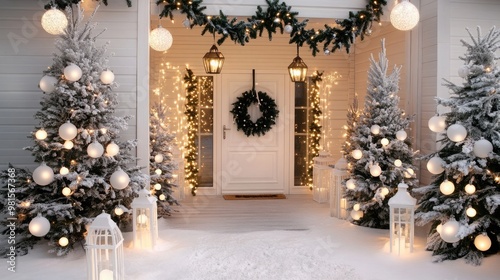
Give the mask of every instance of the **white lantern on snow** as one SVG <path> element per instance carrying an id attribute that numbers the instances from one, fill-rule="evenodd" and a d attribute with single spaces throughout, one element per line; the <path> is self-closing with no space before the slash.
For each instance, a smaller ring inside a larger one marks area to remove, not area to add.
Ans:
<path id="1" fill-rule="evenodd" d="M 403 130 L 399 130 L 401 131 L 397 131 L 396 134 L 396 138 L 401 141 L 404 141 L 407 137 L 407 133 Z"/>
<path id="2" fill-rule="evenodd" d="M 490 238 L 488 237 L 486 233 L 484 233 L 475 237 L 474 242 L 475 247 L 479 250 L 484 252 L 490 249 L 492 243 Z"/>
<path id="3" fill-rule="evenodd" d="M 427 164 L 427 168 L 429 171 L 431 173 L 435 175 L 442 173 L 444 171 L 444 167 L 445 163 L 440 157 L 435 156 L 430 159 Z"/>
<path id="4" fill-rule="evenodd" d="M 371 133 L 375 135 L 378 135 L 380 132 L 380 126 L 378 125 L 372 125 L 370 129 Z"/>
<path id="5" fill-rule="evenodd" d="M 112 142 L 106 146 L 106 151 L 107 155 L 112 157 L 113 156 L 117 155 L 119 152 L 119 147 L 116 143 Z"/>
<path id="6" fill-rule="evenodd" d="M 47 132 L 42 128 L 38 130 L 37 130 L 35 134 L 36 139 L 41 140 L 43 140 L 47 138 Z"/>
<path id="7" fill-rule="evenodd" d="M 46 75 L 42 77 L 39 83 L 39 86 L 42 91 L 46 93 L 52 93 L 55 89 L 56 86 L 58 82 L 57 78 L 56 78 L 52 76 Z"/>
<path id="8" fill-rule="evenodd" d="M 443 240 L 448 243 L 452 243 L 456 242 L 460 240 L 460 238 L 456 236 L 458 233 L 460 226 L 460 224 L 453 218 L 452 218 L 444 224 L 442 226 L 440 235 Z"/>
<path id="9" fill-rule="evenodd" d="M 463 141 L 466 137 L 467 135 L 467 131 L 464 126 L 463 126 L 459 124 L 454 124 L 450 126 L 449 126 L 447 130 L 447 135 L 450 140 L 454 142 L 459 142 Z"/>
<path id="10" fill-rule="evenodd" d="M 58 130 L 59 134 L 60 137 L 64 140 L 71 140 L 75 138 L 77 134 L 78 131 L 75 125 L 74 125 L 69 121 L 67 121 L 67 122 L 61 125 Z"/>
<path id="11" fill-rule="evenodd" d="M 352 151 L 351 154 L 351 155 L 353 158 L 358 160 L 361 159 L 363 154 L 361 150 L 357 149 L 356 149 Z"/>
<path id="12" fill-rule="evenodd" d="M 336 217 L 340 219 L 347 219 L 347 201 L 344 197 L 345 191 L 342 182 L 348 177 L 347 166 L 347 162 L 342 156 L 335 164 L 335 168 L 331 170 L 330 177 L 330 213 L 331 217 Z"/>
<path id="13" fill-rule="evenodd" d="M 111 84 L 114 80 L 115 76 L 113 72 L 109 70 L 104 70 L 100 75 L 100 79 L 103 84 Z"/>
<path id="14" fill-rule="evenodd" d="M 42 237 L 46 235 L 50 230 L 50 223 L 46 218 L 41 215 L 41 213 L 38 213 L 36 217 L 31 220 L 29 224 L 29 232 L 34 236 L 38 237 Z"/>
<path id="15" fill-rule="evenodd" d="M 390 209 L 390 252 L 394 251 L 392 246 L 396 246 L 399 255 L 400 253 L 408 248 L 410 253 L 413 252 L 414 234 L 414 212 L 416 204 L 416 199 L 412 197 L 407 191 L 408 185 L 404 183 L 400 183 L 398 186 L 398 191 L 388 202 Z"/>
<path id="16" fill-rule="evenodd" d="M 161 163 L 163 160 L 164 159 L 162 154 L 159 154 L 155 155 L 154 159 L 156 163 Z"/>
<path id="17" fill-rule="evenodd" d="M 78 81 L 82 76 L 82 71 L 80 67 L 75 64 L 72 63 L 64 68 L 64 75 L 67 80 L 73 82 Z"/>
<path id="18" fill-rule="evenodd" d="M 155 245 L 158 237 L 157 214 L 157 210 L 156 197 L 152 196 L 149 191 L 143 189 L 139 192 L 139 196 L 134 199 L 131 204 L 132 208 L 133 224 L 134 246 L 137 248 L 153 249 Z"/>
<path id="19" fill-rule="evenodd" d="M 401 0 L 399 4 L 398 4 L 391 10 L 390 17 L 391 24 L 398 30 L 407 31 L 412 29 L 418 24 L 419 20 L 419 12 L 415 5 L 414 5 L 407 0 Z"/>
<path id="20" fill-rule="evenodd" d="M 332 182 L 330 180 L 330 173 L 333 168 L 329 167 L 335 165 L 335 160 L 328 153 L 324 151 L 320 151 L 318 156 L 313 158 L 314 165 L 313 166 L 313 200 L 319 203 L 325 203 L 329 202 L 329 196 L 330 186 Z"/>
<path id="21" fill-rule="evenodd" d="M 374 177 L 379 177 L 382 172 L 381 167 L 377 164 L 370 166 L 370 174 Z"/>
<path id="22" fill-rule="evenodd" d="M 99 142 L 95 141 L 87 146 L 87 153 L 90 157 L 95 158 L 99 158 L 104 152 L 104 148 Z"/>
<path id="23" fill-rule="evenodd" d="M 493 146 L 491 142 L 485 139 L 480 139 L 474 143 L 473 151 L 476 156 L 480 158 L 484 158 L 488 157 L 489 153 L 493 151 Z"/>
<path id="24" fill-rule="evenodd" d="M 444 131 L 446 127 L 446 121 L 445 117 L 439 116 L 433 116 L 433 117 L 429 119 L 428 124 L 430 130 L 434 132 L 439 133 Z"/>
<path id="25" fill-rule="evenodd" d="M 52 8 L 46 11 L 42 16 L 41 20 L 41 24 L 44 30 L 50 34 L 55 35 L 59 35 L 64 34 L 64 30 L 65 30 L 68 24 L 68 21 L 66 15 L 55 7 L 52 7 Z"/>
<path id="26" fill-rule="evenodd" d="M 103 212 L 103 213 L 97 216 L 89 227 L 86 239 L 87 273 L 89 280 L 121 280 L 125 279 L 124 274 L 123 247 L 123 237 L 121 232 L 117 225 L 111 218 L 109 214 Z"/>
<path id="27" fill-rule="evenodd" d="M 440 191 L 445 195 L 449 195 L 453 193 L 455 189 L 454 183 L 446 179 L 440 185 Z"/>
<path id="28" fill-rule="evenodd" d="M 51 183 L 54 179 L 54 173 L 52 169 L 43 162 L 42 162 L 40 166 L 35 169 L 33 173 L 33 179 L 35 183 L 41 186 L 45 186 Z"/>
<path id="29" fill-rule="evenodd" d="M 110 182 L 113 188 L 118 189 L 116 190 L 121 190 L 127 187 L 130 181 L 130 178 L 126 172 L 125 172 L 120 168 L 119 168 L 111 175 L 110 180 Z"/>

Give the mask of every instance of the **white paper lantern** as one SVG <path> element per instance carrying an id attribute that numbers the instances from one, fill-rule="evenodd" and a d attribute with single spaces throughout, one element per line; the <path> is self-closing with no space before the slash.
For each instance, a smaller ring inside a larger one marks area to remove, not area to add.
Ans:
<path id="1" fill-rule="evenodd" d="M 474 194 L 476 190 L 476 187 L 475 186 L 471 184 L 467 184 L 464 188 L 465 192 L 468 194 Z"/>
<path id="2" fill-rule="evenodd" d="M 99 142 L 95 141 L 87 146 L 87 153 L 90 157 L 95 158 L 99 158 L 104 152 L 104 148 Z"/>
<path id="3" fill-rule="evenodd" d="M 106 146 L 106 151 L 107 155 L 112 157 L 113 156 L 117 155 L 119 152 L 119 147 L 116 143 L 112 142 Z"/>
<path id="4" fill-rule="evenodd" d="M 360 205 L 361 204 L 357 203 L 353 205 L 353 210 L 355 211 L 359 211 L 360 209 Z"/>
<path id="5" fill-rule="evenodd" d="M 432 157 L 427 163 L 427 168 L 429 172 L 435 175 L 440 174 L 444 171 L 444 167 L 445 163 L 440 157 L 436 156 L 434 157 Z"/>
<path id="6" fill-rule="evenodd" d="M 78 81 L 82 76 L 82 71 L 80 67 L 75 64 L 72 63 L 64 68 L 64 75 L 67 80 L 73 82 Z"/>
<path id="7" fill-rule="evenodd" d="M 443 224 L 440 235 L 443 240 L 448 243 L 452 243 L 456 242 L 460 240 L 461 239 L 456 236 L 457 235 L 460 227 L 460 224 L 454 219 L 450 220 L 444 224 Z"/>
<path id="8" fill-rule="evenodd" d="M 370 168 L 370 173 L 373 177 L 377 177 L 380 176 L 380 175 L 382 171 L 380 166 L 378 165 L 372 165 Z"/>
<path id="9" fill-rule="evenodd" d="M 35 134 L 36 139 L 41 140 L 43 140 L 47 138 L 47 132 L 42 128 L 38 130 L 37 130 Z"/>
<path id="10" fill-rule="evenodd" d="M 121 208 L 123 207 L 118 206 L 114 209 L 114 213 L 118 216 L 121 216 L 124 212 L 125 211 Z"/>
<path id="11" fill-rule="evenodd" d="M 351 190 L 355 189 L 356 185 L 355 186 L 356 181 L 354 179 L 350 179 L 346 181 L 346 188 Z"/>
<path id="12" fill-rule="evenodd" d="M 36 217 L 31 220 L 29 224 L 29 232 L 33 235 L 37 237 L 42 237 L 46 235 L 50 230 L 50 222 L 44 217 L 39 213 Z"/>
<path id="13" fill-rule="evenodd" d="M 378 125 L 372 125 L 370 129 L 371 133 L 375 135 L 378 135 L 380 132 L 380 126 Z"/>
<path id="14" fill-rule="evenodd" d="M 351 211 L 351 213 L 350 214 L 352 219 L 357 221 L 358 220 L 362 218 L 363 216 L 363 212 L 361 211 Z"/>
<path id="15" fill-rule="evenodd" d="M 401 131 L 397 131 L 396 134 L 396 138 L 401 141 L 404 141 L 407 137 L 407 133 L 403 130 L 399 130 Z"/>
<path id="16" fill-rule="evenodd" d="M 63 167 L 60 168 L 59 174 L 62 175 L 67 175 L 69 173 L 69 169 L 68 168 L 63 166 Z"/>
<path id="17" fill-rule="evenodd" d="M 477 249 L 481 251 L 486 251 L 490 249 L 492 243 L 490 238 L 485 234 L 481 234 L 477 236 L 476 236 L 474 240 L 474 244 Z"/>
<path id="18" fill-rule="evenodd" d="M 440 185 L 440 191 L 445 195 L 449 195 L 453 193 L 455 189 L 454 183 L 446 179 Z"/>
<path id="19" fill-rule="evenodd" d="M 464 78 L 464 79 L 467 78 L 470 72 L 469 66 L 465 65 L 463 65 L 458 69 L 458 73 L 459 77 Z"/>
<path id="20" fill-rule="evenodd" d="M 390 191 L 389 190 L 387 187 L 382 187 L 380 193 L 384 196 L 388 195 Z"/>
<path id="21" fill-rule="evenodd" d="M 70 196 L 72 191 L 71 190 L 69 187 L 64 187 L 62 190 L 62 194 L 65 196 Z"/>
<path id="22" fill-rule="evenodd" d="M 104 70 L 100 75 L 100 79 L 103 84 L 110 84 L 114 82 L 115 76 L 113 72 L 109 70 Z"/>
<path id="23" fill-rule="evenodd" d="M 446 127 L 446 118 L 442 116 L 434 116 L 430 118 L 428 122 L 429 129 L 434 132 L 439 133 L 444 131 Z"/>
<path id="24" fill-rule="evenodd" d="M 162 193 L 159 197 L 160 200 L 164 201 L 166 198 L 167 197 L 163 194 Z"/>
<path id="25" fill-rule="evenodd" d="M 39 83 L 39 86 L 42 91 L 46 93 L 52 93 L 55 89 L 56 86 L 58 82 L 57 78 L 56 78 L 52 76 L 46 75 L 42 77 Z"/>
<path id="26" fill-rule="evenodd" d="M 46 11 L 43 15 L 41 19 L 41 24 L 44 30 L 50 34 L 54 35 L 58 35 L 63 34 L 68 24 L 68 21 L 66 16 L 63 12 L 59 10 L 54 7 L 52 7 L 52 8 Z"/>
<path id="27" fill-rule="evenodd" d="M 466 137 L 467 135 L 467 131 L 464 126 L 463 126 L 459 124 L 454 124 L 450 126 L 449 126 L 447 130 L 447 135 L 450 140 L 454 142 L 459 142 L 463 141 Z"/>
<path id="28" fill-rule="evenodd" d="M 476 156 L 480 158 L 487 158 L 489 154 L 489 153 L 493 151 L 493 146 L 491 142 L 485 139 L 480 139 L 474 143 L 473 151 Z"/>
<path id="29" fill-rule="evenodd" d="M 468 209 L 467 207 L 466 214 L 467 216 L 471 218 L 476 216 L 477 212 L 474 208 L 470 207 Z"/>
<path id="30" fill-rule="evenodd" d="M 162 51 L 160 52 L 166 51 L 171 47 L 173 42 L 173 38 L 170 32 L 166 29 L 161 26 L 156 27 L 158 28 L 153 29 L 150 33 L 149 40 L 149 44 L 151 48 L 157 51 Z"/>
<path id="31" fill-rule="evenodd" d="M 164 159 L 162 154 L 159 154 L 155 155 L 154 159 L 156 163 L 161 163 L 163 160 Z"/>
<path id="32" fill-rule="evenodd" d="M 351 154 L 351 155 L 353 158 L 358 160 L 361 159 L 363 154 L 361 150 L 357 149 L 356 149 L 352 151 Z"/>
<path id="33" fill-rule="evenodd" d="M 113 188 L 118 189 L 116 190 L 121 190 L 127 187 L 130 181 L 128 174 L 119 168 L 112 174 L 110 178 L 110 182 Z"/>
<path id="34" fill-rule="evenodd" d="M 54 179 L 54 173 L 52 169 L 53 168 L 48 167 L 43 161 L 42 164 L 34 170 L 33 175 L 33 179 L 35 183 L 41 186 L 44 186 L 50 184 Z"/>
<path id="35" fill-rule="evenodd" d="M 401 167 L 402 165 L 402 161 L 399 159 L 397 159 L 394 161 L 394 165 L 397 167 Z"/>
<path id="36" fill-rule="evenodd" d="M 61 237 L 58 242 L 58 244 L 62 247 L 64 247 L 68 245 L 69 243 L 69 241 L 67 237 Z"/>
<path id="37" fill-rule="evenodd" d="M 419 12 L 417 8 L 411 3 L 407 0 L 401 0 L 401 2 L 395 6 L 392 10 L 390 14 L 390 19 L 391 23 L 395 28 L 399 30 L 406 31 L 413 29 L 417 25 L 419 21 Z"/>
<path id="38" fill-rule="evenodd" d="M 162 188 L 161 184 L 157 183 L 154 185 L 154 189 L 157 190 L 161 190 L 161 186 Z"/>
<path id="39" fill-rule="evenodd" d="M 156 169 L 155 172 L 157 175 L 161 175 L 162 174 L 162 170 L 160 169 Z"/>
<path id="40" fill-rule="evenodd" d="M 284 30 L 285 33 L 290 34 L 292 33 L 293 29 L 293 28 L 290 24 L 286 24 L 288 25 L 285 25 Z"/>
<path id="41" fill-rule="evenodd" d="M 66 140 L 63 145 L 64 148 L 70 150 L 68 149 L 72 149 L 74 145 L 74 143 L 70 140 Z"/>
<path id="42" fill-rule="evenodd" d="M 66 123 L 62 124 L 59 128 L 58 132 L 60 137 L 65 140 L 71 140 L 75 138 L 77 134 L 78 131 L 75 125 L 74 125 L 68 121 Z"/>
<path id="43" fill-rule="evenodd" d="M 381 143 L 383 146 L 387 146 L 389 144 L 389 140 L 386 138 L 382 138 L 381 141 Z"/>

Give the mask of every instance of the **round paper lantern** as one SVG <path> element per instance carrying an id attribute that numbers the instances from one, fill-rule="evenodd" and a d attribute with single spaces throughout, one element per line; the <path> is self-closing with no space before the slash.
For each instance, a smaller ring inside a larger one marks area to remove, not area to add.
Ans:
<path id="1" fill-rule="evenodd" d="M 446 127 L 446 121 L 445 117 L 439 116 L 433 116 L 433 117 L 429 119 L 428 124 L 430 130 L 434 132 L 439 133 L 444 131 Z"/>
<path id="2" fill-rule="evenodd" d="M 443 224 L 440 235 L 443 240 L 448 243 L 453 243 L 458 241 L 461 239 L 456 236 L 459 230 L 460 226 L 460 224 L 454 219 L 450 220 L 444 224 Z"/>
<path id="3" fill-rule="evenodd" d="M 154 158 L 154 159 L 156 163 L 160 163 L 162 162 L 164 158 L 163 159 L 163 155 L 159 154 L 157 154 Z"/>
<path id="4" fill-rule="evenodd" d="M 72 141 L 70 140 L 66 140 L 63 145 L 64 148 L 70 150 L 68 149 L 72 149 L 74 145 Z"/>
<path id="5" fill-rule="evenodd" d="M 354 179 L 350 179 L 346 181 L 346 188 L 351 190 L 355 189 L 356 185 L 355 186 L 355 181 Z"/>
<path id="6" fill-rule="evenodd" d="M 463 126 L 459 124 L 454 124 L 450 126 L 449 126 L 447 130 L 447 135 L 450 140 L 454 142 L 458 142 L 462 141 L 466 138 L 467 134 L 467 131 L 464 126 Z"/>
<path id="7" fill-rule="evenodd" d="M 386 187 L 382 187 L 380 193 L 384 196 L 388 195 L 389 193 L 389 189 Z"/>
<path id="8" fill-rule="evenodd" d="M 293 29 L 293 28 L 290 24 L 286 24 L 288 25 L 285 25 L 284 30 L 285 33 L 290 34 L 292 33 Z"/>
<path id="9" fill-rule="evenodd" d="M 351 211 L 350 215 L 352 219 L 357 221 L 358 220 L 362 218 L 363 216 L 363 212 L 361 211 Z"/>
<path id="10" fill-rule="evenodd" d="M 390 14 L 390 19 L 391 23 L 395 28 L 399 30 L 406 31 L 413 29 L 417 25 L 419 21 L 419 12 L 417 8 L 411 3 L 407 0 L 403 0 L 393 8 Z"/>
<path id="11" fill-rule="evenodd" d="M 359 211 L 360 209 L 360 205 L 361 204 L 357 203 L 353 205 L 353 210 L 355 211 Z"/>
<path id="12" fill-rule="evenodd" d="M 137 216 L 137 220 L 138 224 L 141 224 L 142 225 L 147 223 L 148 219 L 148 218 L 145 214 L 141 214 Z"/>
<path id="13" fill-rule="evenodd" d="M 466 214 L 467 216 L 473 218 L 471 217 L 475 217 L 477 213 L 477 212 L 474 208 L 470 207 L 468 209 L 467 207 Z"/>
<path id="14" fill-rule="evenodd" d="M 444 167 L 445 163 L 440 157 L 434 156 L 436 157 L 432 157 L 427 163 L 427 168 L 429 172 L 435 175 L 440 174 L 444 171 Z"/>
<path id="15" fill-rule="evenodd" d="M 371 133 L 375 135 L 378 135 L 380 132 L 380 126 L 378 125 L 372 125 L 370 129 Z"/>
<path id="16" fill-rule="evenodd" d="M 150 33 L 149 40 L 149 44 L 151 48 L 157 51 L 166 51 L 171 47 L 173 42 L 173 38 L 170 32 L 166 29 L 161 26 L 156 27 L 158 28 L 153 29 Z"/>
<path id="17" fill-rule="evenodd" d="M 57 35 L 64 34 L 64 30 L 65 30 L 68 24 L 68 21 L 66 16 L 63 12 L 59 10 L 54 7 L 52 7 L 52 8 L 46 11 L 43 15 L 41 19 L 41 24 L 44 30 L 50 34 L 55 35 Z"/>
<path id="18" fill-rule="evenodd" d="M 104 70 L 100 75 L 100 79 L 103 84 L 110 84 L 114 81 L 115 77 L 114 73 L 112 71 L 108 70 Z"/>
<path id="19" fill-rule="evenodd" d="M 87 146 L 87 153 L 90 157 L 95 158 L 99 158 L 104 152 L 104 148 L 99 142 L 95 141 Z"/>
<path id="20" fill-rule="evenodd" d="M 38 130 L 37 130 L 35 134 L 36 139 L 41 140 L 43 140 L 47 138 L 47 132 L 42 128 Z"/>
<path id="21" fill-rule="evenodd" d="M 473 151 L 476 156 L 480 158 L 484 158 L 488 157 L 489 153 L 493 151 L 493 146 L 491 142 L 485 139 L 480 139 L 474 143 Z"/>
<path id="22" fill-rule="evenodd" d="M 353 158 L 358 160 L 361 159 L 363 154 L 361 150 L 357 149 L 356 149 L 352 151 L 351 154 L 351 155 Z"/>
<path id="23" fill-rule="evenodd" d="M 448 180 L 444 180 L 440 185 L 440 191 L 445 195 L 449 195 L 453 193 L 455 189 L 454 183 Z"/>
<path id="24" fill-rule="evenodd" d="M 29 232 L 33 235 L 37 237 L 42 237 L 46 235 L 49 232 L 50 228 L 50 222 L 44 217 L 40 215 L 42 214 L 38 214 L 37 217 L 34 218 L 30 221 L 29 226 Z"/>
<path id="25" fill-rule="evenodd" d="M 127 173 L 120 169 L 118 169 L 112 174 L 110 178 L 110 182 L 113 188 L 118 189 L 116 190 L 121 190 L 127 187 L 130 181 L 130 179 Z"/>
<path id="26" fill-rule="evenodd" d="M 407 137 L 407 133 L 403 130 L 399 130 L 401 131 L 397 131 L 396 134 L 396 138 L 401 141 L 404 141 Z"/>
<path id="27" fill-rule="evenodd" d="M 35 183 L 41 186 L 44 186 L 50 184 L 54 179 L 54 171 L 43 162 L 40 166 L 35 169 L 33 173 L 33 179 Z"/>
<path id="28" fill-rule="evenodd" d="M 42 77 L 39 83 L 39 86 L 42 91 L 46 93 L 52 93 L 55 89 L 56 85 L 58 82 L 57 78 L 56 78 L 52 76 L 46 75 Z"/>
<path id="29" fill-rule="evenodd" d="M 439 224 L 436 228 L 436 230 L 440 235 L 442 231 L 442 224 Z"/>
<path id="30" fill-rule="evenodd" d="M 69 242 L 68 238 L 64 237 L 61 237 L 58 242 L 61 247 L 64 247 L 68 245 L 69 243 Z"/>
<path id="31" fill-rule="evenodd" d="M 382 171 L 379 165 L 372 165 L 370 168 L 370 174 L 374 177 L 378 177 L 381 173 Z"/>
<path id="32" fill-rule="evenodd" d="M 71 189 L 68 187 L 64 187 L 62 190 L 62 194 L 65 196 L 70 196 L 71 194 Z"/>
<path id="33" fill-rule="evenodd" d="M 154 189 L 156 190 L 160 190 L 162 186 L 160 185 L 162 184 L 157 183 L 154 185 Z"/>
<path id="34" fill-rule="evenodd" d="M 160 200 L 164 201 L 166 198 L 167 197 L 163 194 L 162 193 L 159 197 Z"/>
<path id="35" fill-rule="evenodd" d="M 161 175 L 162 174 L 162 170 L 160 169 L 156 169 L 155 172 L 157 175 Z"/>
<path id="36" fill-rule="evenodd" d="M 458 70 L 458 73 L 459 77 L 464 78 L 464 79 L 467 78 L 470 72 L 470 70 L 468 66 L 466 65 L 461 66 Z"/>
<path id="37" fill-rule="evenodd" d="M 60 126 L 58 131 L 61 138 L 65 140 L 71 140 L 75 138 L 77 134 L 77 127 L 68 121 Z"/>
<path id="38" fill-rule="evenodd" d="M 387 146 L 389 144 L 389 140 L 386 138 L 382 138 L 381 141 L 381 143 L 383 146 Z"/>
<path id="39" fill-rule="evenodd" d="M 119 147 L 116 143 L 112 142 L 106 146 L 106 152 L 108 156 L 114 156 L 118 154 L 119 152 Z"/>
<path id="40" fill-rule="evenodd" d="M 72 82 L 78 81 L 82 76 L 82 71 L 80 67 L 75 64 L 72 63 L 64 68 L 64 75 L 66 79 Z"/>
<path id="41" fill-rule="evenodd" d="M 464 188 L 464 189 L 467 194 L 471 194 L 475 193 L 476 189 L 474 185 L 470 184 L 467 184 Z"/>
<path id="42" fill-rule="evenodd" d="M 397 167 L 401 167 L 402 165 L 402 161 L 399 159 L 397 159 L 394 161 L 394 165 Z"/>
<path id="43" fill-rule="evenodd" d="M 490 249 L 492 243 L 490 238 L 485 234 L 481 234 L 477 236 L 476 236 L 474 240 L 474 244 L 477 249 L 481 251 L 486 251 Z"/>
<path id="44" fill-rule="evenodd" d="M 68 168 L 63 166 L 64 167 L 61 167 L 59 172 L 61 176 L 62 175 L 67 175 L 69 173 L 69 169 Z"/>
<path id="45" fill-rule="evenodd" d="M 124 210 L 119 206 L 117 206 L 114 210 L 114 211 L 117 216 L 121 216 L 124 212 Z"/>

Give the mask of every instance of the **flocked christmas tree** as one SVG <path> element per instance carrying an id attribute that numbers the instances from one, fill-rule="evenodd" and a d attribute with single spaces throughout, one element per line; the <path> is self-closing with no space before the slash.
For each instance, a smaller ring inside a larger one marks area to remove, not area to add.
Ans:
<path id="1" fill-rule="evenodd" d="M 129 220 L 129 215 L 117 215 L 130 208 L 130 204 L 138 190 L 147 184 L 147 176 L 139 172 L 139 168 L 135 166 L 135 158 L 131 154 L 136 145 L 135 141 L 118 142 L 118 133 L 127 128 L 128 117 L 118 117 L 113 114 L 118 103 L 117 94 L 112 91 L 118 85 L 113 82 L 115 76 L 107 67 L 106 46 L 97 47 L 91 33 L 94 27 L 93 23 L 83 21 L 83 10 L 74 6 L 67 11 L 69 24 L 65 33 L 55 42 L 59 53 L 54 55 L 53 64 L 46 70 L 39 86 L 45 93 L 41 103 L 41 110 L 35 114 L 35 119 L 39 120 L 39 128 L 30 136 L 34 141 L 34 145 L 28 148 L 40 166 L 33 171 L 11 167 L 17 175 L 15 179 L 15 210 L 6 214 L 16 218 L 16 250 L 23 255 L 42 237 L 48 240 L 51 251 L 63 256 L 76 246 L 81 247 L 86 233 L 86 228 L 96 216 L 104 211 L 111 214 L 116 222 L 120 224 Z M 7 189 L 1 188 L 1 198 L 7 197 Z M 3 178 L 9 173 L 3 172 Z"/>
<path id="2" fill-rule="evenodd" d="M 412 187 L 417 183 L 414 174 L 415 167 L 412 162 L 414 155 L 409 138 L 405 130 L 409 130 L 410 119 L 398 106 L 399 101 L 398 88 L 400 68 L 396 68 L 388 75 L 388 62 L 384 43 L 382 39 L 382 49 L 377 62 L 372 56 L 370 60 L 371 64 L 368 74 L 368 83 L 367 94 L 363 111 L 360 116 L 359 123 L 354 128 L 349 140 L 353 150 L 347 157 L 350 179 L 346 181 L 347 189 L 345 195 L 351 211 L 351 221 L 358 225 L 379 228 L 389 228 L 389 211 L 388 200 L 396 193 L 398 184 L 404 182 Z"/>
<path id="3" fill-rule="evenodd" d="M 447 107 L 450 111 L 438 117 L 433 117 L 429 123 L 431 130 L 443 133 L 440 140 L 441 148 L 435 153 L 428 156 L 427 169 L 436 176 L 430 185 L 415 189 L 417 193 L 422 194 L 416 216 L 418 224 L 432 224 L 427 241 L 427 249 L 433 251 L 437 261 L 451 259 L 464 258 L 469 263 L 476 265 L 480 264 L 483 256 L 499 252 L 500 230 L 500 121 L 500 68 L 495 64 L 499 57 L 494 53 L 500 49 L 500 31 L 492 28 L 483 38 L 479 27 L 476 38 L 469 32 L 472 43 L 461 42 L 467 49 L 465 56 L 460 58 L 465 64 L 459 70 L 459 76 L 465 79 L 460 86 L 446 80 L 445 86 L 452 92 L 450 98 L 437 98 L 438 105 Z"/>
<path id="4" fill-rule="evenodd" d="M 166 108 L 157 103 L 152 106 L 150 116 L 150 149 L 151 147 L 150 163 L 151 181 L 152 191 L 157 198 L 158 216 L 161 217 L 169 216 L 172 210 L 170 206 L 177 203 L 176 199 L 172 196 L 173 188 L 177 186 L 175 183 L 174 172 L 177 168 L 177 163 L 173 160 L 172 151 L 175 138 L 174 134 L 170 133 L 168 126 L 165 124 L 166 114 Z"/>
<path id="5" fill-rule="evenodd" d="M 358 97 L 356 93 L 353 102 L 350 106 L 347 111 L 347 124 L 343 127 L 346 132 L 342 135 L 346 140 L 342 145 L 341 151 L 344 158 L 348 157 L 354 149 L 350 141 L 351 137 L 356 129 L 359 120 L 360 114 L 358 103 Z"/>

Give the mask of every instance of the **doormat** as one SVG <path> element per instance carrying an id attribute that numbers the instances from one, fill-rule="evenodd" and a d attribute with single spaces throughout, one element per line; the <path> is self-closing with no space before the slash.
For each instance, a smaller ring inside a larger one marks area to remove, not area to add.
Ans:
<path id="1" fill-rule="evenodd" d="M 223 195 L 223 198 L 226 200 L 252 200 L 271 199 L 286 199 L 286 196 L 283 194 L 262 194 L 260 195 Z"/>

